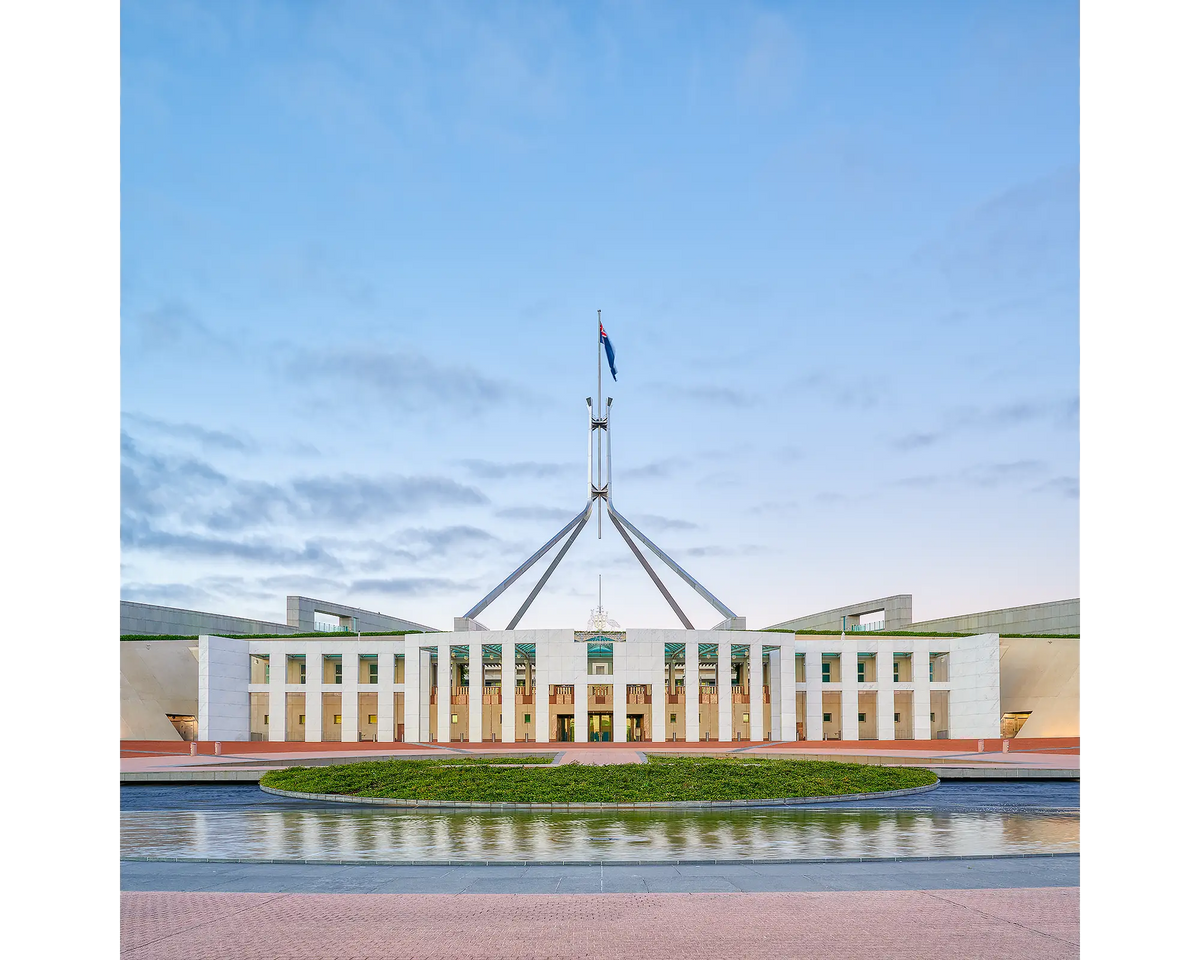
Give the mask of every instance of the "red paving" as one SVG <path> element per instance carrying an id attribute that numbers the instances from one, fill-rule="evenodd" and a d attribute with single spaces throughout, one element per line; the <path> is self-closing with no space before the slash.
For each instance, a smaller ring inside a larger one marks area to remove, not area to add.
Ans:
<path id="1" fill-rule="evenodd" d="M 960 960 L 991 958 L 1074 958 L 1079 956 L 1079 888 L 980 890 L 725 894 L 449 895 L 198 893 L 126 892 L 121 893 L 121 957 L 169 960 L 299 958 L 354 960 L 381 958 L 528 960 L 614 957 L 708 960 L 712 958 L 772 958 Z"/>

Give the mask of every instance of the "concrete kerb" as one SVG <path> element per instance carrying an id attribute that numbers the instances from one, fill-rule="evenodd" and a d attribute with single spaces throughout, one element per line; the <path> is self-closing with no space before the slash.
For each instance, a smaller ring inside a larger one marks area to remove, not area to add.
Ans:
<path id="1" fill-rule="evenodd" d="M 775 798 L 724 801 L 685 801 L 606 803 L 519 803 L 505 804 L 485 802 L 428 800 L 348 796 L 344 795 L 317 794 L 273 788 L 259 784 L 260 790 L 268 794 L 287 798 L 324 802 L 431 809 L 542 811 L 558 812 L 657 809 L 699 810 L 784 806 L 794 806 L 911 796 L 928 792 L 937 788 L 941 779 L 932 784 L 889 791 L 813 797 Z"/>

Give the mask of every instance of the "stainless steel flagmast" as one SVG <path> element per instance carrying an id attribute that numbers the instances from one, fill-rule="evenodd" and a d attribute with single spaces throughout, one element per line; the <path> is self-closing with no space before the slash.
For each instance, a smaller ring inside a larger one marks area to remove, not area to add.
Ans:
<path id="1" fill-rule="evenodd" d="M 604 504 L 596 510 L 598 538 L 602 538 L 602 516 L 607 511 L 611 522 L 687 630 L 695 628 L 632 539 L 631 533 L 726 618 L 714 629 L 745 630 L 745 618 L 737 617 L 731 609 L 720 601 L 615 509 L 612 504 L 612 458 L 610 417 L 613 397 L 603 398 L 602 355 L 603 348 L 601 311 L 597 309 L 597 391 L 594 405 L 591 396 L 586 399 L 589 413 L 588 480 L 588 501 L 584 509 L 463 616 L 455 619 L 454 631 L 487 629 L 475 619 L 513 583 L 566 536 L 565 542 L 506 628 L 513 631 L 586 525 L 597 500 Z M 604 431 L 603 440 L 598 431 Z"/>

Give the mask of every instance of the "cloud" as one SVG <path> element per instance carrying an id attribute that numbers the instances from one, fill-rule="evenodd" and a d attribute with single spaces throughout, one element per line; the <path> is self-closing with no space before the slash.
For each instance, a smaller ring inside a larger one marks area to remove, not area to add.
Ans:
<path id="1" fill-rule="evenodd" d="M 499 518 L 516 520 L 541 521 L 550 521 L 564 524 L 579 513 L 570 509 L 539 506 L 509 507 L 498 511 L 494 514 Z"/>
<path id="2" fill-rule="evenodd" d="M 458 461 L 475 477 L 491 480 L 511 478 L 548 478 L 561 476 L 573 469 L 577 469 L 577 465 L 557 463 L 533 462 L 529 461 L 505 463 L 475 459 Z"/>
<path id="3" fill-rule="evenodd" d="M 1079 167 L 1074 165 L 1001 192 L 958 218 L 938 240 L 921 249 L 915 256 L 917 263 L 934 267 L 944 278 L 953 292 L 972 298 L 1008 299 L 1015 293 L 1034 301 L 1064 286 L 1077 287 L 1079 263 Z"/>
<path id="4" fill-rule="evenodd" d="M 737 83 L 738 98 L 742 105 L 756 111 L 771 112 L 786 108 L 793 100 L 801 69 L 800 45 L 791 27 L 783 17 L 775 13 L 762 13 L 757 16 L 751 26 L 748 48 L 742 60 Z"/>
<path id="5" fill-rule="evenodd" d="M 395 596 L 412 597 L 425 596 L 474 588 L 474 581 L 462 581 L 433 577 L 395 577 L 384 579 L 363 579 L 353 581 L 350 585 L 351 592 L 383 593 Z"/>
<path id="6" fill-rule="evenodd" d="M 1071 476 L 1060 476 L 1048 480 L 1033 488 L 1034 493 L 1054 493 L 1069 499 L 1079 500 L 1079 477 Z"/>
<path id="7" fill-rule="evenodd" d="M 993 433 L 1010 428 L 1041 421 L 1063 430 L 1077 430 L 1079 419 L 1079 396 L 1075 395 L 1066 399 L 1029 399 L 1012 401 L 985 408 L 974 406 L 959 408 L 949 413 L 940 427 L 927 430 L 910 432 L 891 441 L 890 446 L 897 451 L 906 452 L 925 449 L 941 443 L 954 435 L 964 433 Z"/>
<path id="8" fill-rule="evenodd" d="M 132 329 L 137 341 L 144 349 L 157 352 L 218 348 L 227 349 L 231 346 L 229 342 L 216 334 L 199 319 L 191 307 L 175 298 L 163 302 L 153 308 L 138 313 L 133 317 Z"/>
<path id="9" fill-rule="evenodd" d="M 688 459 L 683 457 L 670 457 L 644 464 L 621 472 L 621 480 L 659 479 L 666 478 L 675 474 L 689 463 Z"/>
<path id="10" fill-rule="evenodd" d="M 191 423 L 175 423 L 132 412 L 124 412 L 122 418 L 132 423 L 146 428 L 161 435 L 195 442 L 205 449 L 214 449 L 245 453 L 255 452 L 258 448 L 258 444 L 251 440 L 242 438 L 228 432 L 213 430 Z"/>
<path id="11" fill-rule="evenodd" d="M 319 476 L 296 479 L 291 482 L 293 497 L 291 511 L 298 519 L 328 521 L 350 524 L 390 516 L 422 512 L 435 507 L 481 505 L 489 502 L 486 496 L 474 487 L 468 487 L 448 478 L 432 476 L 416 477 L 394 475 L 378 477 L 345 474 L 337 477 Z"/>
<path id="12" fill-rule="evenodd" d="M 660 394 L 676 400 L 686 401 L 690 404 L 698 402 L 738 409 L 749 407 L 757 403 L 759 398 L 754 395 L 738 389 L 716 386 L 682 386 L 658 382 L 649 385 L 649 388 Z"/>
<path id="13" fill-rule="evenodd" d="M 300 566 L 329 570 L 342 570 L 342 563 L 313 541 L 308 541 L 300 548 L 283 546 L 276 541 L 267 539 L 239 540 L 193 533 L 177 533 L 165 531 L 137 518 L 123 516 L 121 524 L 121 543 L 123 548 L 154 550 L 163 554 L 196 558 L 234 559 L 281 566 Z"/>
<path id="14" fill-rule="evenodd" d="M 962 479 L 969 484 L 981 487 L 993 487 L 1008 482 L 1016 481 L 1034 474 L 1042 472 L 1047 468 L 1045 462 L 1038 460 L 1023 460 L 1011 462 L 999 462 L 982 464 L 967 468 L 962 473 Z"/>
<path id="15" fill-rule="evenodd" d="M 687 531 L 698 530 L 701 528 L 696 524 L 686 520 L 671 518 L 654 514 L 633 514 L 629 517 L 639 529 L 661 532 L 672 531 Z"/>
<path id="16" fill-rule="evenodd" d="M 886 380 L 876 375 L 852 374 L 837 377 L 822 371 L 813 371 L 792 381 L 787 388 L 789 394 L 796 393 L 817 398 L 839 408 L 851 410 L 864 410 L 876 407 L 881 400 Z"/>
<path id="17" fill-rule="evenodd" d="M 473 415 L 491 406 L 529 403 L 534 399 L 525 389 L 510 382 L 486 376 L 468 364 L 440 364 L 425 356 L 411 351 L 389 351 L 375 346 L 352 349 L 319 351 L 294 349 L 284 368 L 285 376 L 295 382 L 311 386 L 314 381 L 322 381 L 336 386 L 368 391 L 392 407 L 411 413 L 433 410 L 445 410 L 462 415 Z"/>

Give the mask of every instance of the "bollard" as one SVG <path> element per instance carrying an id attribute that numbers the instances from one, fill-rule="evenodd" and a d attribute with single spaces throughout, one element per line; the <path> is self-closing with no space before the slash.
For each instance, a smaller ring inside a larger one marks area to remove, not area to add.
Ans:
<path id="1" fill-rule="evenodd" d="M 1009 751 L 1009 740 L 1005 738 L 1002 742 L 1002 753 L 1007 754 Z"/>
<path id="2" fill-rule="evenodd" d="M 214 743 L 214 755 L 221 755 L 221 743 L 218 741 Z"/>
<path id="3" fill-rule="evenodd" d="M 196 756 L 198 752 L 198 747 L 197 743 L 193 741 L 190 745 L 190 756 Z"/>
<path id="4" fill-rule="evenodd" d="M 985 753 L 985 741 L 981 739 L 982 740 L 978 740 L 977 753 Z"/>

